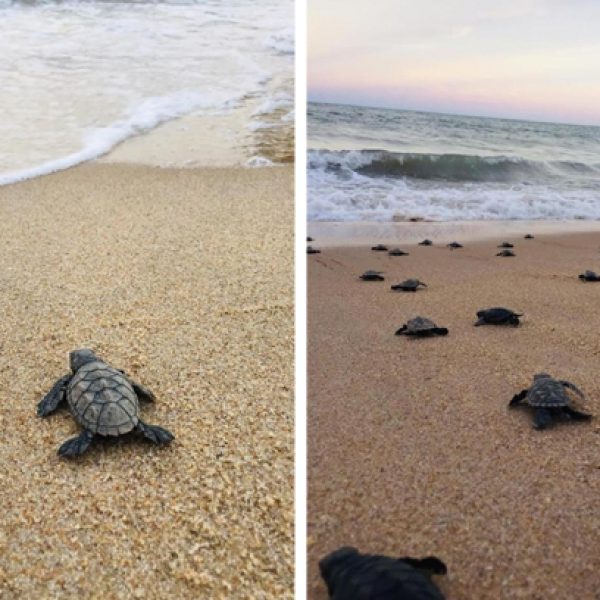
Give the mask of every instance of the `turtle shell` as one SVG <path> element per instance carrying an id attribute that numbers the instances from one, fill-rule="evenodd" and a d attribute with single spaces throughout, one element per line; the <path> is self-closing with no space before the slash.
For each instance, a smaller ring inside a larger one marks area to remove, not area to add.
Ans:
<path id="1" fill-rule="evenodd" d="M 329 597 L 333 600 L 364 599 L 375 600 L 443 600 L 444 596 L 425 572 L 411 565 L 432 560 L 437 568 L 435 572 L 439 574 L 445 573 L 445 565 L 434 557 L 422 561 L 418 559 L 397 559 L 381 555 L 362 554 L 351 548 L 342 548 L 321 560 L 319 564 L 320 570 L 329 592 Z"/>
<path id="2" fill-rule="evenodd" d="M 68 384 L 67 393 L 67 400 L 75 418 L 82 427 L 94 433 L 109 436 L 117 436 L 128 432 L 135 428 L 138 422 L 138 400 L 131 384 L 122 373 L 101 361 L 97 360 L 85 364 L 79 368 Z"/>
<path id="3" fill-rule="evenodd" d="M 409 332 L 427 331 L 436 328 L 437 326 L 434 322 L 429 319 L 419 316 L 414 318 L 407 321 L 406 325 Z"/>
<path id="4" fill-rule="evenodd" d="M 536 376 L 532 385 L 527 394 L 527 402 L 530 406 L 550 408 L 555 407 L 571 406 L 572 402 L 563 385 L 558 381 L 549 376 Z"/>

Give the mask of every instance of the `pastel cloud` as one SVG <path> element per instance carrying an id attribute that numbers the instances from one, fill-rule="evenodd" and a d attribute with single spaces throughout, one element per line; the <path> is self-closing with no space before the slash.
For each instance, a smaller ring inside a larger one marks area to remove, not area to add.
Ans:
<path id="1" fill-rule="evenodd" d="M 600 3 L 592 0 L 506 0 L 501 4 L 486 1 L 392 0 L 310 0 L 308 53 L 309 99 L 452 112 L 600 124 L 600 41 L 597 35 L 597 24 L 600 20 Z"/>

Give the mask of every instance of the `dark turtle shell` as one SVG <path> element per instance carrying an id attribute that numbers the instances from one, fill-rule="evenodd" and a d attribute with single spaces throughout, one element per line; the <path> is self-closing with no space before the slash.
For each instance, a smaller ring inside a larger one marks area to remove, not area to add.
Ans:
<path id="1" fill-rule="evenodd" d="M 524 237 L 524 239 L 534 239 L 534 236 L 530 234 L 526 234 Z"/>
<path id="2" fill-rule="evenodd" d="M 379 244 L 377 245 L 372 247 L 371 250 L 376 251 L 388 251 L 388 249 L 385 245 L 381 244 Z"/>
<path id="3" fill-rule="evenodd" d="M 86 363 L 80 367 L 70 381 L 67 388 L 67 400 L 74 416 L 81 426 L 92 432 L 107 436 L 117 436 L 128 432 L 134 429 L 138 422 L 138 412 L 139 408 L 138 399 L 129 380 L 119 371 L 99 360 Z"/>
<path id="4" fill-rule="evenodd" d="M 526 398 L 526 403 L 534 407 L 563 407 L 572 405 L 572 401 L 567 392 L 566 387 L 575 388 L 582 397 L 583 395 L 573 384 L 552 378 L 551 376 L 545 373 L 535 374 L 533 384 L 529 389 Z"/>
<path id="5" fill-rule="evenodd" d="M 419 280 L 414 278 L 410 278 L 398 284 L 390 286 L 392 290 L 413 291 L 417 290 L 419 286 L 427 287 L 427 285 Z"/>
<path id="6" fill-rule="evenodd" d="M 426 246 L 430 246 L 434 244 L 433 243 L 431 240 L 427 239 L 424 240 L 418 243 L 418 245 Z"/>
<path id="7" fill-rule="evenodd" d="M 476 323 L 476 325 L 489 324 L 504 324 L 519 325 L 519 317 L 524 316 L 520 313 L 516 313 L 512 310 L 501 307 L 495 307 L 481 310 L 476 313 L 479 320 Z"/>
<path id="8" fill-rule="evenodd" d="M 417 316 L 415 318 L 408 320 L 406 324 L 396 331 L 396 335 L 422 336 L 420 337 L 435 335 L 448 335 L 448 329 L 439 327 L 431 320 L 425 317 Z"/>
<path id="9" fill-rule="evenodd" d="M 515 246 L 511 243 L 507 242 L 502 242 L 501 244 L 496 247 L 501 248 L 512 248 Z"/>
<path id="10" fill-rule="evenodd" d="M 417 559 L 408 557 L 396 558 L 379 555 L 361 554 L 355 548 L 345 547 L 329 554 L 319 562 L 320 573 L 324 580 L 331 600 L 444 600 L 444 597 L 437 586 L 431 581 L 431 574 L 445 574 L 447 570 L 445 564 L 436 557 Z"/>
<path id="11" fill-rule="evenodd" d="M 308 246 L 307 249 L 307 254 L 313 254 L 320 253 L 320 250 L 312 247 L 313 246 Z"/>
<path id="12" fill-rule="evenodd" d="M 496 254 L 496 256 L 507 257 L 512 257 L 516 256 L 513 251 L 510 250 L 510 249 L 506 249 Z"/>
<path id="13" fill-rule="evenodd" d="M 398 248 L 395 248 L 391 250 L 387 253 L 391 256 L 406 256 L 410 254 Z"/>
<path id="14" fill-rule="evenodd" d="M 455 241 L 448 244 L 446 245 L 452 249 L 461 248 L 463 247 L 463 245 Z"/>
<path id="15" fill-rule="evenodd" d="M 384 281 L 384 277 L 381 272 L 372 270 L 366 270 L 359 278 L 365 281 Z"/>

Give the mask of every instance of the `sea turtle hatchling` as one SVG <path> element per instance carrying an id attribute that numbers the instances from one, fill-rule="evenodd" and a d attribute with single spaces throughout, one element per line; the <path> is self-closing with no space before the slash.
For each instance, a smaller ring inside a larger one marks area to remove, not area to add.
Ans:
<path id="1" fill-rule="evenodd" d="M 80 435 L 63 443 L 58 450 L 59 456 L 68 456 L 79 455 L 86 451 L 96 435 L 109 436 L 118 436 L 136 430 L 156 444 L 166 444 L 174 439 L 173 434 L 160 427 L 146 424 L 139 417 L 139 399 L 150 401 L 155 399 L 154 394 L 143 386 L 132 381 L 125 373 L 110 366 L 97 357 L 91 349 L 79 349 L 70 353 L 70 361 L 71 373 L 60 378 L 45 397 L 38 403 L 37 414 L 44 417 L 54 412 L 62 401 L 66 399 L 74 418 L 84 429 Z"/>
<path id="2" fill-rule="evenodd" d="M 495 307 L 481 310 L 476 313 L 478 320 L 474 326 L 478 326 L 486 324 L 501 325 L 508 325 L 517 326 L 520 324 L 519 317 L 524 315 L 521 313 L 516 313 L 509 309 L 501 307 Z"/>
<path id="3" fill-rule="evenodd" d="M 565 417 L 575 420 L 591 420 L 592 415 L 578 411 L 566 391 L 567 388 L 572 390 L 584 399 L 583 392 L 572 383 L 568 381 L 555 379 L 546 373 L 539 373 L 534 376 L 532 386 L 515 395 L 509 403 L 509 408 L 524 404 L 534 408 L 534 427 L 538 429 L 544 429 L 551 423 L 554 418 Z"/>
<path id="4" fill-rule="evenodd" d="M 447 247 L 449 247 L 452 249 L 464 248 L 463 247 L 463 245 L 455 241 L 448 244 L 447 243 Z"/>
<path id="5" fill-rule="evenodd" d="M 407 256 L 410 254 L 409 253 L 398 248 L 395 248 L 391 250 L 387 253 L 391 256 Z"/>
<path id="6" fill-rule="evenodd" d="M 392 290 L 398 290 L 410 292 L 416 292 L 420 286 L 427 287 L 427 285 L 417 279 L 411 278 L 398 284 L 390 286 Z"/>
<path id="7" fill-rule="evenodd" d="M 418 245 L 425 246 L 429 246 L 433 245 L 433 242 L 431 240 L 427 239 L 424 240 L 418 243 Z"/>
<path id="8" fill-rule="evenodd" d="M 384 281 L 385 277 L 381 274 L 384 272 L 382 272 L 371 270 L 366 270 L 359 278 L 365 281 Z"/>
<path id="9" fill-rule="evenodd" d="M 307 254 L 316 254 L 321 252 L 320 250 L 312 247 L 313 246 L 308 246 L 307 249 Z"/>
<path id="10" fill-rule="evenodd" d="M 600 276 L 598 276 L 595 272 L 588 270 L 587 269 L 584 273 L 579 275 L 579 279 L 586 282 L 595 282 L 600 281 Z"/>
<path id="11" fill-rule="evenodd" d="M 420 559 L 408 557 L 396 558 L 380 555 L 362 554 L 354 547 L 342 547 L 324 557 L 319 563 L 320 574 L 325 582 L 330 600 L 444 600 L 444 596 L 432 580 L 432 575 L 446 575 L 447 566 L 437 557 L 431 556 Z"/>
<path id="12" fill-rule="evenodd" d="M 534 236 L 531 234 L 526 234 L 524 237 L 524 239 L 534 239 Z"/>
<path id="13" fill-rule="evenodd" d="M 376 251 L 388 251 L 388 247 L 382 244 L 378 244 L 378 245 L 371 247 L 371 250 Z"/>
<path id="14" fill-rule="evenodd" d="M 496 247 L 501 248 L 512 248 L 515 246 L 511 243 L 507 242 L 503 242 Z"/>
<path id="15" fill-rule="evenodd" d="M 395 332 L 395 335 L 405 335 L 419 337 L 425 337 L 437 335 L 448 335 L 448 328 L 439 327 L 432 321 L 427 318 L 418 316 L 410 320 Z"/>
<path id="16" fill-rule="evenodd" d="M 497 256 L 506 257 L 512 257 L 516 256 L 514 252 L 513 251 L 509 249 L 505 249 L 495 255 Z"/>

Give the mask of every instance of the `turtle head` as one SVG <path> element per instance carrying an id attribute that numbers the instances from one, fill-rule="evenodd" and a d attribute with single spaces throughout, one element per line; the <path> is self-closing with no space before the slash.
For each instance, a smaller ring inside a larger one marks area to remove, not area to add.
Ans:
<path id="1" fill-rule="evenodd" d="M 94 361 L 98 359 L 92 350 L 83 348 L 85 349 L 80 349 L 70 352 L 69 359 L 70 357 L 70 367 L 73 373 L 75 373 L 86 363 Z"/>
<path id="2" fill-rule="evenodd" d="M 534 375 L 534 381 L 538 381 L 544 379 L 549 379 L 553 378 L 547 373 L 539 373 Z"/>

